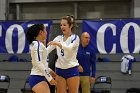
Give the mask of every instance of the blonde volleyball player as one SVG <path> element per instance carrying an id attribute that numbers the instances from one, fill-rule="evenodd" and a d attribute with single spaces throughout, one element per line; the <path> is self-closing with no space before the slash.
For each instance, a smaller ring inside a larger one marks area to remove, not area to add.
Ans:
<path id="1" fill-rule="evenodd" d="M 29 83 L 32 89 L 35 93 L 50 93 L 49 87 L 46 81 L 47 79 L 48 81 L 51 85 L 55 85 L 56 83 L 54 79 L 51 77 L 54 76 L 56 76 L 56 75 L 52 70 L 48 68 L 47 57 L 48 53 L 46 48 L 43 43 L 46 39 L 47 32 L 43 24 L 36 24 L 28 28 L 26 35 L 28 41 L 30 45 L 30 49 L 32 61 L 32 66 L 33 66 L 31 70 L 29 81 Z M 50 74 L 51 72 L 52 74 L 52 76 Z"/>
<path id="2" fill-rule="evenodd" d="M 51 51 L 56 48 L 57 52 L 58 58 L 55 65 L 56 66 L 56 70 L 57 78 L 56 76 L 57 88 L 57 93 L 67 93 L 67 87 L 69 92 L 70 93 L 78 93 L 79 81 L 79 74 L 78 67 L 79 65 L 77 59 L 76 59 L 78 47 L 79 45 L 79 39 L 78 35 L 74 34 L 73 35 L 73 31 L 75 26 L 75 20 L 73 16 L 66 16 L 62 18 L 60 23 L 60 27 L 62 31 L 63 35 L 61 35 L 57 36 L 54 40 L 48 43 L 48 45 L 49 45 L 47 49 L 50 51 Z"/>

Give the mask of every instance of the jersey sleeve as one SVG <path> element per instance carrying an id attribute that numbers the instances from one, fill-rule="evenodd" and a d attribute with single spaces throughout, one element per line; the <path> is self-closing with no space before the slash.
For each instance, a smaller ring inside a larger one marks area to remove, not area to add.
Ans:
<path id="1" fill-rule="evenodd" d="M 48 69 L 49 74 L 50 72 L 51 71 L 53 70 L 50 68 L 49 69 L 48 62 L 49 61 L 44 61 L 44 66 L 45 64 L 46 69 Z"/>
<path id="2" fill-rule="evenodd" d="M 43 62 L 43 59 L 41 57 L 43 56 L 41 55 L 43 51 L 41 44 L 40 46 L 40 43 L 37 44 L 35 44 L 33 48 L 33 52 L 35 56 L 35 62 L 32 63 L 40 70 L 40 71 L 45 77 L 48 81 L 51 81 L 52 79 L 52 77 L 49 73 L 49 71 L 45 66 Z"/>
<path id="3" fill-rule="evenodd" d="M 56 48 L 56 46 L 50 45 L 46 48 L 47 52 L 47 55 Z M 56 39 L 55 37 L 53 41 L 58 42 L 60 42 L 60 38 L 59 40 L 60 36 L 57 36 Z"/>
<path id="4" fill-rule="evenodd" d="M 48 57 L 49 53 L 55 49 L 55 46 L 51 45 L 50 45 L 46 48 L 47 54 Z"/>

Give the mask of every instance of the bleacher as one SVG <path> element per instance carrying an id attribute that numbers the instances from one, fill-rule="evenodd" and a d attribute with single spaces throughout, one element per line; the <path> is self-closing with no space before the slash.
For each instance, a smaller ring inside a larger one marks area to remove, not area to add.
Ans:
<path id="1" fill-rule="evenodd" d="M 121 63 L 120 59 L 123 55 L 124 54 L 114 55 L 101 55 L 97 54 L 97 58 L 98 56 L 102 57 L 106 57 L 111 58 L 109 59 L 113 61 L 111 62 L 97 62 L 97 68 L 96 77 L 103 75 L 108 76 L 110 76 L 112 80 L 112 86 L 111 93 L 125 93 L 126 89 L 134 87 L 136 88 L 140 88 L 140 71 L 139 67 L 140 65 L 140 61 L 134 62 L 132 65 L 132 73 L 131 75 L 127 74 L 122 74 L 121 71 Z M 11 80 L 10 86 L 8 90 L 8 93 L 22 93 L 20 89 L 24 87 L 24 84 L 30 72 L 31 66 L 31 62 L 0 62 L 0 73 L 2 74 L 6 74 L 10 76 Z M 137 58 L 140 56 L 137 54 L 136 54 L 132 56 Z M 23 56 L 22 54 L 23 58 L 25 55 Z"/>

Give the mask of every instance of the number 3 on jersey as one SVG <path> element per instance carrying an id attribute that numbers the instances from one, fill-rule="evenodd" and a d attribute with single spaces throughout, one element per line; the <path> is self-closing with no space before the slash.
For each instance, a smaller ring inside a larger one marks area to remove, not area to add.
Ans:
<path id="1" fill-rule="evenodd" d="M 65 50 L 61 49 L 61 55 L 64 56 L 64 51 Z"/>

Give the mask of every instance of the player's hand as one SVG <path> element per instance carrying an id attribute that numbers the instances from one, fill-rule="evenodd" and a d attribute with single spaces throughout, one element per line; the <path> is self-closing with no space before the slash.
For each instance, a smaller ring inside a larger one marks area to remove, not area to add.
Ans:
<path id="1" fill-rule="evenodd" d="M 52 78 L 53 79 L 49 82 L 50 84 L 51 85 L 56 85 L 56 81 Z"/>
<path id="2" fill-rule="evenodd" d="M 62 48 L 62 47 L 61 43 L 53 41 L 51 41 L 46 45 L 52 45 L 57 46 L 61 48 Z"/>
<path id="3" fill-rule="evenodd" d="M 78 67 L 79 72 L 83 72 L 84 71 L 82 66 L 80 64 Z"/>
<path id="4" fill-rule="evenodd" d="M 46 45 L 58 45 L 58 42 L 52 41 L 51 41 Z"/>
<path id="5" fill-rule="evenodd" d="M 50 73 L 53 78 L 54 78 L 58 75 L 52 70 L 50 72 Z"/>

